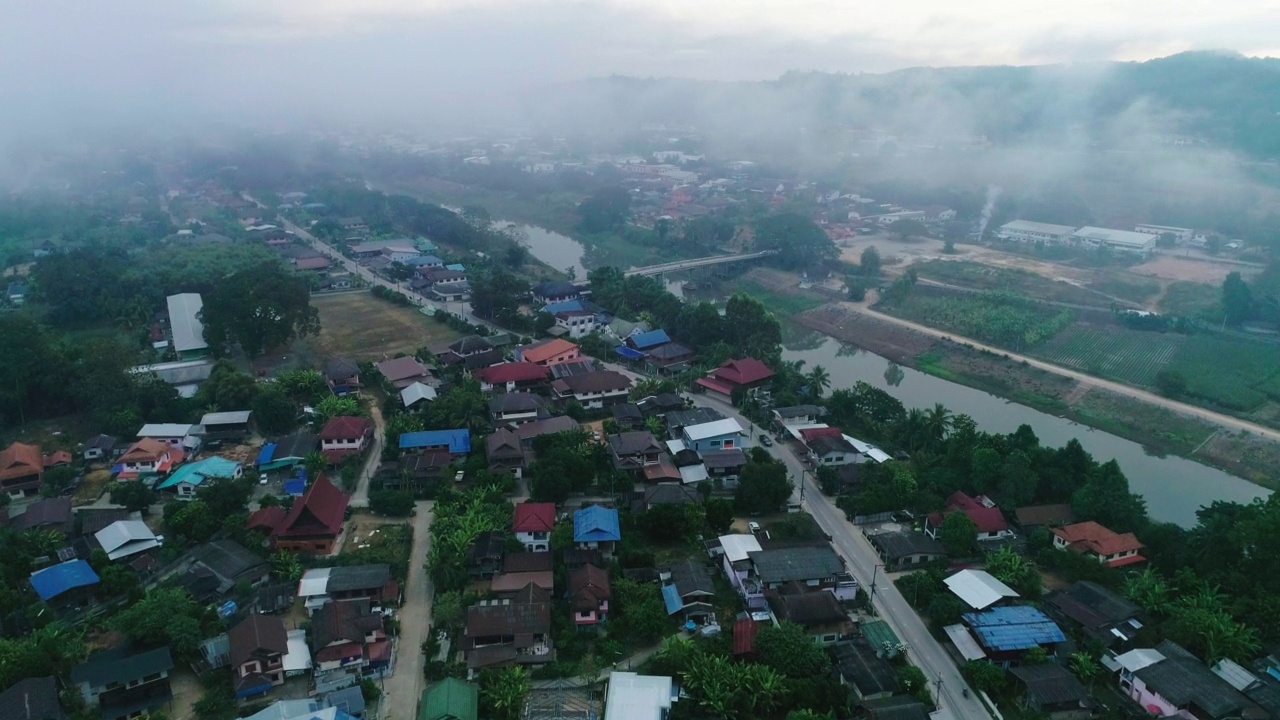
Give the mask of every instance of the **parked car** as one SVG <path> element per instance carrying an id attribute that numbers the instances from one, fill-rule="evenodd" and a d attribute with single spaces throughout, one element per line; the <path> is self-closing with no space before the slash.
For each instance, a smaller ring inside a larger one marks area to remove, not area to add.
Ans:
<path id="1" fill-rule="evenodd" d="M 756 534 L 761 531 L 761 527 L 759 523 L 755 521 L 749 521 L 748 526 L 749 529 L 752 534 Z"/>
<path id="2" fill-rule="evenodd" d="M 773 445 L 773 441 L 771 437 L 767 435 L 761 435 L 759 439 L 761 445 L 765 447 L 769 447 Z"/>
<path id="3" fill-rule="evenodd" d="M 261 473 L 259 479 L 259 485 L 266 485 L 269 481 L 269 477 L 267 473 Z"/>

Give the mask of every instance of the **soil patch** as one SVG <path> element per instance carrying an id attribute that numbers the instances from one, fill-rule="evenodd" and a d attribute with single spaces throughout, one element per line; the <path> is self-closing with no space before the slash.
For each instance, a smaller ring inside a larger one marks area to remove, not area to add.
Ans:
<path id="1" fill-rule="evenodd" d="M 318 345 L 323 357 L 338 355 L 354 360 L 379 360 L 401 354 L 411 354 L 423 346 L 436 347 L 453 341 L 460 337 L 459 333 L 410 307 L 397 306 L 378 299 L 365 291 L 312 297 L 312 303 L 319 311 L 321 326 Z"/>
<path id="2" fill-rule="evenodd" d="M 1246 277 L 1255 273 L 1239 265 L 1232 265 L 1166 255 L 1160 255 L 1149 261 L 1129 268 L 1132 272 L 1174 281 L 1187 281 L 1212 284 L 1220 284 L 1230 272 L 1239 272 Z"/>
<path id="3" fill-rule="evenodd" d="M 849 343 L 901 364 L 910 364 L 915 357 L 935 347 L 938 341 L 928 335 L 845 308 L 840 303 L 831 303 L 797 315 L 793 319 L 804 327 L 826 334 L 842 342 Z"/>

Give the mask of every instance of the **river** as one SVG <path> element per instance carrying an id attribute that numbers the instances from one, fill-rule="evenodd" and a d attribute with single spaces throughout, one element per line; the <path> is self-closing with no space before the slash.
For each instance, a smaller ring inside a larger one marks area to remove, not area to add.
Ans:
<path id="1" fill-rule="evenodd" d="M 955 413 L 972 416 L 985 432 L 1011 433 L 1024 423 L 1032 428 L 1044 446 L 1058 447 L 1075 437 L 1099 462 L 1115 458 L 1128 478 L 1132 489 L 1145 497 L 1151 518 L 1188 527 L 1194 524 L 1196 509 L 1218 500 L 1246 503 L 1271 491 L 1227 473 L 1178 456 L 1151 456 L 1140 444 L 1039 411 L 972 388 L 901 367 L 891 373 L 889 360 L 784 320 L 784 359 L 805 361 L 807 369 L 820 364 L 830 373 L 833 388 L 848 387 L 860 380 L 887 391 L 909 408 L 929 408 L 940 402 Z M 546 264 L 562 269 L 572 266 L 580 280 L 587 276 L 582 264 L 583 247 L 572 238 L 530 225 L 515 224 L 528 235 L 531 254 Z M 682 297 L 682 281 L 667 280 L 667 289 Z"/>

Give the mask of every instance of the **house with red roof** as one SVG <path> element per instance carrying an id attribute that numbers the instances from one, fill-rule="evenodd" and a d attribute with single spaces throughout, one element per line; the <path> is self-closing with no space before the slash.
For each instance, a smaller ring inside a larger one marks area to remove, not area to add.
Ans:
<path id="1" fill-rule="evenodd" d="M 1054 547 L 1086 555 L 1112 567 L 1122 567 L 1140 563 L 1147 560 L 1138 552 L 1144 547 L 1133 533 L 1117 533 L 1094 521 L 1088 521 L 1051 529 L 1054 539 Z"/>
<path id="2" fill-rule="evenodd" d="M 547 366 L 528 362 L 508 362 L 479 369 L 472 372 L 472 376 L 480 381 L 482 392 L 526 392 L 545 386 L 549 382 L 550 372 Z"/>
<path id="3" fill-rule="evenodd" d="M 339 490 L 324 475 L 320 476 L 294 504 L 287 514 L 279 507 L 263 508 L 251 515 L 247 524 L 249 529 L 261 529 L 268 532 L 273 548 L 317 555 L 330 554 L 343 527 L 349 496 Z"/>
<path id="4" fill-rule="evenodd" d="M 542 503 L 525 502 L 515 505 L 513 529 L 516 539 L 522 543 L 529 552 L 546 552 L 550 550 L 550 535 L 556 522 L 556 509 L 554 503 Z"/>
<path id="5" fill-rule="evenodd" d="M 959 490 L 950 496 L 943 511 L 931 514 L 926 518 L 925 533 L 938 540 L 939 530 L 945 516 L 957 512 L 962 512 L 972 520 L 977 529 L 977 540 L 982 541 L 1012 537 L 1013 533 L 999 508 L 994 502 L 984 495 L 972 497 Z"/>
<path id="6" fill-rule="evenodd" d="M 775 374 L 765 363 L 754 358 L 744 358 L 727 360 L 704 377 L 697 380 L 698 385 L 708 390 L 729 396 L 738 388 L 748 389 L 762 386 L 772 379 Z"/>
<path id="7" fill-rule="evenodd" d="M 12 498 L 38 494 L 44 471 L 43 457 L 39 446 L 15 442 L 0 452 L 0 491 L 9 494 Z"/>
<path id="8" fill-rule="evenodd" d="M 320 432 L 321 452 L 330 464 L 338 464 L 347 456 L 361 454 L 371 441 L 373 429 L 372 425 L 366 418 L 351 416 L 335 416 L 328 421 Z"/>

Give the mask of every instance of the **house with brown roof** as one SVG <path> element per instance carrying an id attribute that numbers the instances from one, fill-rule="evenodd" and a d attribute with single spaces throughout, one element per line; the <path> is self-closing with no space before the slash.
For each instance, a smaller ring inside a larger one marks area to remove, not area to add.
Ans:
<path id="1" fill-rule="evenodd" d="M 577 360 L 582 356 L 578 345 L 561 338 L 553 338 L 546 340 L 515 348 L 515 356 L 518 361 L 535 364 L 546 367 L 556 364 Z"/>
<path id="2" fill-rule="evenodd" d="M 1016 508 L 1014 512 L 1016 523 L 1025 531 L 1035 527 L 1058 527 L 1074 523 L 1076 518 L 1069 504 L 1049 504 L 1047 505 L 1027 506 Z"/>
<path id="3" fill-rule="evenodd" d="M 431 385 L 434 381 L 430 367 L 422 363 L 412 356 L 406 356 L 382 361 L 375 365 L 380 374 L 398 390 L 402 390 L 416 382 Z"/>
<path id="4" fill-rule="evenodd" d="M 729 396 L 737 389 L 746 389 L 763 386 L 771 380 L 775 373 L 761 361 L 754 358 L 747 357 L 727 360 L 704 377 L 697 380 L 698 385 L 708 390 Z"/>
<path id="5" fill-rule="evenodd" d="M 340 396 L 350 393 L 358 393 L 361 386 L 359 375 L 359 366 L 354 362 L 346 358 L 336 357 L 325 361 L 321 371 L 333 393 Z"/>
<path id="6" fill-rule="evenodd" d="M 665 448 L 649 431 L 632 431 L 609 435 L 607 440 L 613 459 L 614 466 L 618 469 L 636 475 L 642 473 L 647 466 L 658 465 L 665 454 Z"/>
<path id="7" fill-rule="evenodd" d="M 492 579 L 489 589 L 501 598 L 515 598 L 531 586 L 547 593 L 547 602 L 550 602 L 550 594 L 554 589 L 553 559 L 550 552 L 518 552 L 507 554 L 502 561 L 501 572 Z"/>
<path id="8" fill-rule="evenodd" d="M 41 499 L 28 505 L 22 514 L 11 517 L 11 525 L 16 531 L 39 530 L 55 531 L 65 537 L 71 535 L 74 525 L 71 499 L 67 497 Z"/>
<path id="9" fill-rule="evenodd" d="M 278 616 L 268 616 L 255 613 L 250 615 L 228 631 L 230 668 L 232 669 L 236 698 L 245 698 L 263 694 L 284 682 L 283 660 L 289 649 L 287 632 L 283 622 Z"/>
<path id="10" fill-rule="evenodd" d="M 1054 547 L 1089 556 L 1111 567 L 1122 567 L 1144 562 L 1146 559 L 1138 552 L 1144 547 L 1133 533 L 1117 533 L 1094 521 L 1087 521 L 1050 530 L 1054 537 Z"/>
<path id="11" fill-rule="evenodd" d="M 496 473 L 513 473 L 519 475 L 525 467 L 525 453 L 521 446 L 519 438 L 515 433 L 504 428 L 500 428 L 485 439 L 486 455 L 489 471 Z"/>
<path id="12" fill-rule="evenodd" d="M 958 490 L 950 496 L 943 511 L 931 514 L 926 518 L 925 531 L 931 538 L 938 539 L 940 528 L 945 516 L 960 511 L 971 519 L 976 527 L 978 541 L 996 540 L 1011 537 L 1013 533 L 998 506 L 984 495 L 972 497 Z"/>
<path id="13" fill-rule="evenodd" d="M 767 599 L 770 607 L 777 619 L 782 622 L 789 622 L 799 625 L 819 644 L 823 646 L 833 645 L 842 637 L 852 632 L 853 623 L 832 593 L 818 592 L 792 595 L 769 594 Z"/>
<path id="14" fill-rule="evenodd" d="M 42 481 L 44 468 L 43 457 L 39 446 L 15 442 L 0 452 L 0 491 L 8 494 L 13 498 L 37 494 Z"/>
<path id="15" fill-rule="evenodd" d="M 462 648 L 468 668 L 472 672 L 487 668 L 505 667 L 516 664 L 539 664 L 553 661 L 555 657 L 554 646 L 551 634 L 551 602 L 527 602 L 521 598 L 516 600 L 498 600 L 482 601 L 467 610 Z"/>
<path id="16" fill-rule="evenodd" d="M 185 459 L 185 451 L 181 448 L 155 438 L 145 437 L 131 445 L 116 461 L 121 468 L 116 478 L 122 480 L 132 480 L 144 475 L 164 475 Z"/>
<path id="17" fill-rule="evenodd" d="M 374 612 L 369 600 L 355 600 L 340 602 L 330 602 L 320 607 L 311 618 L 311 646 L 316 686 L 341 687 L 344 679 L 355 680 L 384 668 L 389 662 L 391 645 L 384 630 L 382 616 Z"/>
<path id="18" fill-rule="evenodd" d="M 352 416 L 335 416 L 325 424 L 319 435 L 321 442 L 321 452 L 330 464 L 339 464 L 346 456 L 362 454 L 372 438 L 373 426 L 366 418 Z"/>
<path id="19" fill-rule="evenodd" d="M 551 384 L 553 396 L 563 402 L 576 399 L 584 408 L 602 408 L 620 402 L 626 402 L 632 385 L 630 378 L 612 370 L 594 370 L 582 374 L 572 375 L 555 380 Z"/>
<path id="20" fill-rule="evenodd" d="M 258 528 L 268 531 L 274 549 L 290 550 L 306 554 L 321 555 L 330 554 L 342 529 L 349 498 L 331 483 L 326 476 L 321 475 L 293 505 L 287 514 L 279 506 L 260 509 L 250 516 L 247 526 L 251 529 Z"/>
<path id="21" fill-rule="evenodd" d="M 586 564 L 571 573 L 569 577 L 569 598 L 572 609 L 575 627 L 579 630 L 593 630 L 607 620 L 611 591 L 608 572 L 592 564 Z"/>

